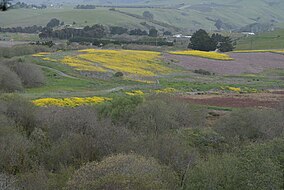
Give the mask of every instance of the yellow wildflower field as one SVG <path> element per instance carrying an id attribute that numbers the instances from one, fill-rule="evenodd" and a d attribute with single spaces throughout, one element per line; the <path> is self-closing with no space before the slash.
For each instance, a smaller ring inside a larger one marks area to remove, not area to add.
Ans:
<path id="1" fill-rule="evenodd" d="M 127 73 L 128 75 L 151 76 L 155 76 L 158 74 L 168 74 L 174 71 L 172 69 L 167 67 L 159 64 L 159 59 L 161 54 L 158 52 L 148 51 L 126 50 L 104 50 L 92 49 L 83 50 L 79 51 L 84 54 L 77 55 L 79 58 L 99 64 L 103 68 L 116 72 L 120 72 Z"/>
<path id="2" fill-rule="evenodd" d="M 97 104 L 102 103 L 106 101 L 110 101 L 112 99 L 110 98 L 99 97 L 93 96 L 95 97 L 78 98 L 80 97 L 64 98 L 46 98 L 34 100 L 32 101 L 34 105 L 41 107 L 53 106 L 64 107 L 75 107 L 85 105 Z"/>
<path id="3" fill-rule="evenodd" d="M 195 56 L 198 57 L 212 59 L 219 60 L 223 60 L 227 61 L 232 60 L 234 59 L 229 56 L 229 55 L 221 53 L 215 52 L 209 52 L 194 50 L 189 50 L 185 51 L 175 51 L 169 52 L 170 54 L 181 55 Z"/>
<path id="4" fill-rule="evenodd" d="M 67 65 L 72 67 L 76 70 L 80 71 L 84 71 L 101 72 L 106 72 L 106 70 L 105 69 L 100 67 L 100 66 L 94 64 L 89 61 L 83 60 L 76 57 L 69 56 L 65 56 L 60 62 Z"/>
<path id="5" fill-rule="evenodd" d="M 54 62 L 58 62 L 56 61 L 58 60 L 47 57 L 44 57 L 43 59 L 42 57 L 42 60 Z"/>
<path id="6" fill-rule="evenodd" d="M 235 87 L 227 87 L 228 90 L 235 92 L 241 92 L 241 88 Z"/>
<path id="7" fill-rule="evenodd" d="M 165 94 L 169 93 L 173 93 L 178 92 L 175 88 L 167 88 L 163 89 L 155 90 L 155 93 L 165 93 Z"/>
<path id="8" fill-rule="evenodd" d="M 144 92 L 140 90 L 136 90 L 129 92 L 125 92 L 125 94 L 132 96 L 143 96 L 144 94 Z"/>
<path id="9" fill-rule="evenodd" d="M 31 55 L 34 57 L 43 57 L 52 53 L 48 52 L 40 52 L 35 54 Z"/>

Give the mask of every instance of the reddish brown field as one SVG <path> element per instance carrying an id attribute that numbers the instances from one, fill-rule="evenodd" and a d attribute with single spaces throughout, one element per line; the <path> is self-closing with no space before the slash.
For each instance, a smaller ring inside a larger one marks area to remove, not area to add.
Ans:
<path id="1" fill-rule="evenodd" d="M 269 69 L 273 68 L 275 69 L 279 68 L 284 69 L 284 55 L 280 54 L 272 53 L 230 53 L 230 56 L 236 60 L 230 61 L 224 61 L 214 60 L 196 57 L 190 56 L 175 55 L 167 54 L 164 55 L 167 60 L 177 60 L 175 64 L 189 70 L 203 69 L 214 73 L 236 75 L 244 73 L 259 73 L 265 70 L 265 69 Z"/>
<path id="2" fill-rule="evenodd" d="M 238 108 L 257 107 L 266 107 L 271 108 L 275 107 L 279 105 L 279 103 L 284 102 L 284 91 L 278 91 L 276 92 L 267 93 L 251 94 L 243 94 L 245 95 L 238 94 L 216 95 L 199 95 L 187 96 L 183 96 L 182 99 L 187 100 L 193 103 L 198 104 L 211 106 L 226 107 Z"/>

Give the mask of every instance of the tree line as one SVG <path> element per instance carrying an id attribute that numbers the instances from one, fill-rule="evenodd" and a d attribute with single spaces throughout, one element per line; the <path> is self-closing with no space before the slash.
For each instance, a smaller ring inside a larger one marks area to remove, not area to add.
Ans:
<path id="1" fill-rule="evenodd" d="M 96 6 L 94 5 L 78 5 L 73 8 L 75 9 L 96 9 Z"/>
<path id="2" fill-rule="evenodd" d="M 220 34 L 215 33 L 210 36 L 205 30 L 200 29 L 193 34 L 190 40 L 190 44 L 187 47 L 195 50 L 208 51 L 214 51 L 217 49 L 221 51 L 222 52 L 227 52 L 231 51 L 235 48 L 234 45 L 235 45 L 230 37 L 226 36 L 223 36 Z"/>

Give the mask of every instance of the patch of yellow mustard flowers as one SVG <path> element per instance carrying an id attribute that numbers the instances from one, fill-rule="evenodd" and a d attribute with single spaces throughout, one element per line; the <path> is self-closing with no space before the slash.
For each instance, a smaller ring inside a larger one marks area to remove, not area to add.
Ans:
<path id="1" fill-rule="evenodd" d="M 235 53 L 284 53 L 284 50 L 234 50 L 236 51 L 232 51 Z"/>
<path id="2" fill-rule="evenodd" d="M 229 90 L 235 92 L 241 92 L 241 88 L 233 87 L 225 87 Z"/>
<path id="3" fill-rule="evenodd" d="M 95 97 L 78 98 L 80 97 L 64 98 L 46 98 L 34 100 L 32 101 L 34 105 L 41 107 L 55 106 L 62 107 L 75 107 L 85 105 L 97 104 L 102 103 L 106 101 L 110 101 L 112 99 L 110 98 L 99 97 L 93 96 Z"/>
<path id="4" fill-rule="evenodd" d="M 194 50 L 189 50 L 185 51 L 175 51 L 169 52 L 170 54 L 181 55 L 194 56 L 204 58 L 219 60 L 223 60 L 227 61 L 232 60 L 234 59 L 229 56 L 229 55 L 222 53 L 214 52 L 210 52 Z"/>
<path id="5" fill-rule="evenodd" d="M 44 57 L 43 59 L 42 57 L 42 60 L 54 62 L 58 62 L 56 61 L 58 60 L 47 57 Z"/>
<path id="6" fill-rule="evenodd" d="M 144 92 L 140 90 L 136 90 L 129 92 L 125 92 L 125 94 L 132 96 L 143 96 L 144 94 Z"/>
<path id="7" fill-rule="evenodd" d="M 46 55 L 52 54 L 49 52 L 40 52 L 32 55 L 34 57 L 44 57 Z"/>
<path id="8" fill-rule="evenodd" d="M 97 65 L 94 64 L 89 61 L 83 60 L 76 57 L 69 56 L 65 56 L 60 62 L 69 66 L 75 68 L 75 70 L 81 71 L 85 71 L 100 72 L 106 72 L 106 70 Z"/>
<path id="9" fill-rule="evenodd" d="M 93 62 L 98 64 L 104 68 L 118 72 L 128 73 L 129 75 L 150 76 L 156 76 L 156 74 L 167 74 L 172 72 L 173 70 L 165 66 L 163 66 L 157 63 L 159 58 L 161 54 L 158 52 L 148 51 L 126 50 L 105 50 L 91 49 L 78 51 L 84 54 L 77 55 L 79 58 Z"/>
<path id="10" fill-rule="evenodd" d="M 258 91 L 257 89 L 253 88 L 243 87 L 245 88 L 233 87 L 227 86 L 225 87 L 221 87 L 222 90 L 228 90 L 233 92 L 242 93 L 257 93 Z"/>
<path id="11" fill-rule="evenodd" d="M 166 93 L 164 94 L 170 93 L 174 93 L 178 91 L 174 88 L 166 88 L 164 89 L 155 90 L 156 93 Z"/>

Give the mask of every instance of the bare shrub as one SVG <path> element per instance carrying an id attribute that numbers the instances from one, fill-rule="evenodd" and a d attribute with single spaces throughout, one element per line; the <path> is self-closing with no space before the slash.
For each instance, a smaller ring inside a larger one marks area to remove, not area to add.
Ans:
<path id="1" fill-rule="evenodd" d="M 166 131 L 179 129 L 184 128 L 203 127 L 205 122 L 206 113 L 204 110 L 195 108 L 191 105 L 181 101 L 175 99 L 170 97 L 155 97 L 152 99 L 150 99 L 145 102 L 137 107 L 136 111 L 131 114 L 132 115 L 129 120 L 129 127 L 136 132 L 147 134 L 153 134 L 157 135 L 161 134 Z"/>
<path id="2" fill-rule="evenodd" d="M 138 142 L 135 151 L 137 153 L 149 157 L 147 156 L 153 157 L 158 160 L 163 164 L 169 166 L 175 170 L 179 175 L 181 179 L 190 166 L 191 168 L 195 163 L 196 159 L 198 158 L 198 154 L 194 148 L 190 147 L 187 143 L 181 136 L 176 133 L 172 132 L 172 133 L 163 134 L 156 137 L 151 136 L 141 137 Z"/>
<path id="3" fill-rule="evenodd" d="M 120 190 L 129 189 L 133 190 L 150 189 L 154 190 L 158 189 L 171 190 L 177 189 L 177 183 L 176 174 L 167 167 L 160 165 L 155 159 L 151 158 L 146 158 L 138 155 L 132 154 L 128 155 L 120 154 L 119 155 L 113 156 L 106 158 L 99 163 L 93 162 L 86 165 L 76 171 L 72 178 L 68 183 L 67 188 L 68 190 L 83 189 L 89 189 L 100 190 L 107 189 Z"/>
<path id="4" fill-rule="evenodd" d="M 113 126 L 109 120 L 99 120 L 96 110 L 92 107 L 79 107 L 77 108 L 42 108 L 38 113 L 37 119 L 39 120 L 44 131 L 47 131 L 48 138 L 51 143 L 50 151 L 46 153 L 45 159 L 47 160 L 48 167 L 54 169 L 58 169 L 61 164 L 67 166 L 73 164 L 77 166 L 82 163 L 99 159 L 113 153 L 128 151 L 130 149 L 133 139 L 133 134 L 123 127 Z"/>
<path id="5" fill-rule="evenodd" d="M 0 136 L 0 170 L 6 172 L 10 174 L 16 174 L 20 172 L 24 172 L 30 169 L 32 165 L 32 162 L 29 153 L 31 151 L 32 145 L 25 137 L 20 134 L 16 133 L 12 133 L 14 134 L 4 135 L 6 136 Z"/>
<path id="6" fill-rule="evenodd" d="M 48 172 L 43 169 L 44 168 L 40 168 L 35 171 L 23 173 L 19 178 L 18 185 L 17 185 L 20 189 L 37 190 L 47 190 L 49 189 L 48 184 Z"/>
<path id="7" fill-rule="evenodd" d="M 26 87 L 36 87 L 40 86 L 44 84 L 44 76 L 40 68 L 34 64 L 25 63 L 17 62 L 19 63 L 15 63 L 12 68 L 17 74 L 21 80 L 23 85 Z"/>
<path id="8" fill-rule="evenodd" d="M 246 140 L 252 141 L 270 139 L 280 136 L 283 134 L 284 127 L 284 123 L 283 118 L 281 113 L 273 110 L 263 110 L 245 109 L 240 110 L 232 112 L 231 114 L 223 118 L 218 122 L 217 122 L 215 127 L 216 131 L 228 139 L 233 140 L 248 141 Z"/>
<path id="9" fill-rule="evenodd" d="M 7 48 L 5 47 L 0 48 L 0 57 L 9 58 L 11 58 L 17 56 L 27 55 L 36 53 L 41 52 L 45 52 L 50 50 L 50 49 L 44 46 L 39 46 L 23 45 L 20 45 L 11 47 Z"/>
<path id="10" fill-rule="evenodd" d="M 18 77 L 16 73 L 13 72 L 8 68 L 7 67 L 0 64 L 0 92 L 9 92 L 22 91 L 23 89 L 20 78 Z"/>
<path id="11" fill-rule="evenodd" d="M 0 189 L 7 190 L 20 190 L 15 186 L 17 186 L 16 183 L 17 185 L 17 180 L 15 176 L 11 175 L 8 175 L 4 173 L 0 173 Z"/>
<path id="12" fill-rule="evenodd" d="M 36 111 L 36 107 L 29 101 L 18 96 L 14 95 L 6 97 L 6 104 L 7 108 L 5 112 L 5 115 L 12 120 L 20 127 L 22 127 L 27 134 L 29 136 L 32 131 L 33 131 L 37 124 L 36 125 L 35 117 L 34 115 Z"/>

